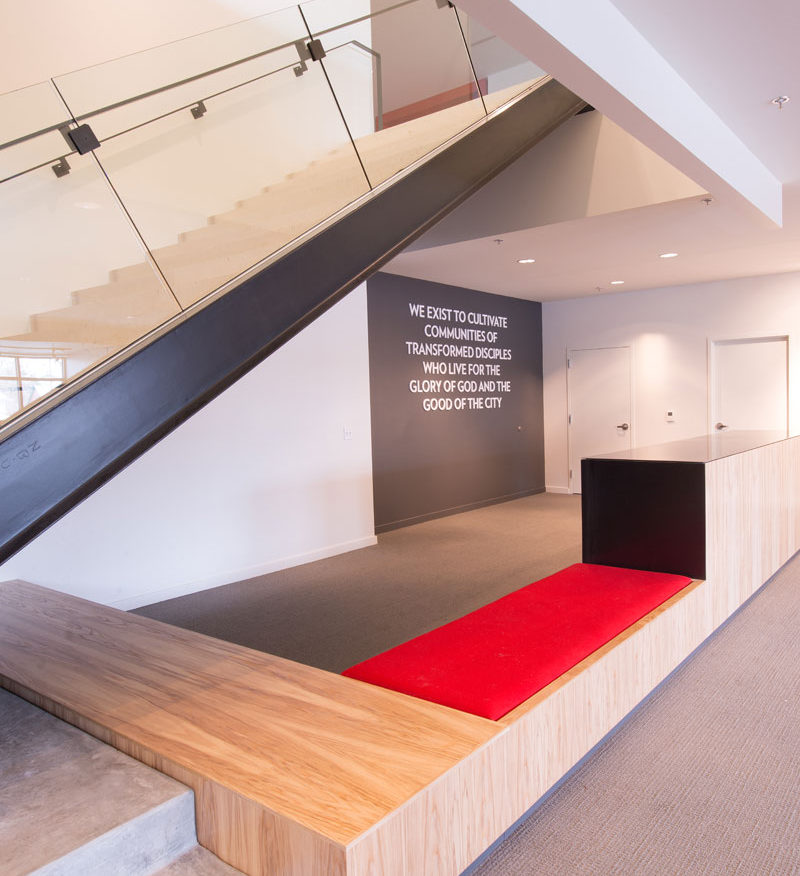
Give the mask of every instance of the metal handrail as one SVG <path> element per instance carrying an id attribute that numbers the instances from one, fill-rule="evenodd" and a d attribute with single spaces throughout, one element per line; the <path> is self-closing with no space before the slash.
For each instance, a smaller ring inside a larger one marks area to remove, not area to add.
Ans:
<path id="1" fill-rule="evenodd" d="M 202 72 L 124 99 L 84 114 L 68 118 L 39 130 L 0 144 L 0 151 L 62 128 L 74 121 L 80 122 L 110 111 L 159 94 L 252 61 L 289 47 L 293 45 L 297 46 L 306 41 L 304 37 L 298 40 L 288 42 Z M 403 0 L 376 13 L 363 16 L 314 33 L 312 38 L 317 38 L 345 27 L 371 19 L 418 1 L 416 0 Z M 329 51 L 348 45 L 354 45 L 374 56 L 376 60 L 378 87 L 379 118 L 382 118 L 381 57 L 379 53 L 357 40 L 351 40 L 330 49 Z M 286 67 L 270 72 L 281 72 Z M 150 121 L 154 121 L 164 116 L 160 116 Z M 209 99 L 214 95 L 199 100 Z M 186 106 L 193 106 L 196 101 Z"/>
<path id="2" fill-rule="evenodd" d="M 296 42 L 291 42 L 262 53 L 255 54 L 215 69 L 127 99 L 85 114 L 69 118 L 40 130 L 0 145 L 0 151 L 54 131 L 65 131 L 74 122 L 79 122 L 148 97 L 165 92 L 173 88 L 225 70 L 275 51 L 305 42 L 301 40 Z M 104 137 L 100 142 L 106 142 L 117 137 L 196 106 L 200 103 L 215 98 L 283 71 L 296 68 L 298 64 L 292 63 L 204 96 L 196 98 L 188 103 Z M 375 60 L 375 65 L 377 114 L 376 127 L 381 130 L 383 117 L 382 71 L 381 54 L 357 40 L 350 40 L 325 51 L 329 53 L 352 45 L 372 55 Z M 66 151 L 61 150 L 54 156 L 31 167 L 0 179 L 0 184 L 47 166 L 58 160 L 75 154 L 77 150 L 73 148 Z M 301 54 L 300 63 L 304 64 L 310 55 L 303 58 Z"/>
<path id="3" fill-rule="evenodd" d="M 70 116 L 63 121 L 7 142 L 0 145 L 0 151 L 34 138 L 60 129 L 74 121 L 80 122 L 104 113 L 142 100 L 232 68 L 275 52 L 304 41 L 303 39 L 280 45 L 217 67 L 130 97 L 75 117 Z M 51 80 L 54 85 L 56 80 Z"/>
<path id="4" fill-rule="evenodd" d="M 0 144 L 0 150 L 6 149 L 51 132 L 63 129 L 72 122 L 72 118 L 68 117 L 62 121 L 10 141 Z"/>

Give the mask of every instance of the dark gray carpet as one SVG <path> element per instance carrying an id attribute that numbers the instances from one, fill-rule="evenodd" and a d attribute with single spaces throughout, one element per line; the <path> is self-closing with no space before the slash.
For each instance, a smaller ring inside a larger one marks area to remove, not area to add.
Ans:
<path id="1" fill-rule="evenodd" d="M 580 560 L 580 496 L 541 494 L 411 526 L 381 535 L 376 546 L 137 609 L 139 614 L 335 672 L 460 616 L 544 576 Z"/>
<path id="2" fill-rule="evenodd" d="M 800 556 L 795 556 L 755 598 L 649 698 L 642 707 L 479 865 L 469 870 L 470 876 L 509 876 L 513 874 L 734 874 L 800 874 L 800 568 Z"/>

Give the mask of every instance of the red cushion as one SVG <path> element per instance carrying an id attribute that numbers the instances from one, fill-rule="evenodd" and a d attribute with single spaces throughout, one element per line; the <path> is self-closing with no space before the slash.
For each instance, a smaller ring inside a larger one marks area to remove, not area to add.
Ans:
<path id="1" fill-rule="evenodd" d="M 349 668 L 344 675 L 494 720 L 497 720 L 690 583 L 690 577 L 586 564 L 576 564 L 497 600 L 465 616 Z"/>

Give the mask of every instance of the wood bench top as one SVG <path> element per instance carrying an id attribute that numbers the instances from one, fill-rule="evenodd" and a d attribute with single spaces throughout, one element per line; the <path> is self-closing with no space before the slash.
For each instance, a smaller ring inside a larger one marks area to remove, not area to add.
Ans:
<path id="1" fill-rule="evenodd" d="M 0 583 L 0 684 L 28 689 L 110 731 L 109 741 L 125 740 L 207 778 L 344 846 L 505 728 L 496 723 L 253 650 L 20 581 Z"/>

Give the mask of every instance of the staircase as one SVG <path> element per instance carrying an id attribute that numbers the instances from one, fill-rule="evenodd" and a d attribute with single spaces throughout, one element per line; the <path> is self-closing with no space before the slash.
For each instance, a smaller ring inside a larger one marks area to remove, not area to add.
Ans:
<path id="1" fill-rule="evenodd" d="M 110 747 L 6 691 L 0 690 L 0 867 L 4 876 L 123 876 L 234 876 L 239 872 L 197 845 L 194 816 L 194 795 L 190 789 Z"/>
<path id="2" fill-rule="evenodd" d="M 341 191 L 343 153 L 338 150 L 293 176 L 245 200 L 153 254 L 173 289 L 173 298 L 147 262 L 114 269 L 106 284 L 72 292 L 73 306 L 33 315 L 27 334 L 17 335 L 12 343 L 46 342 L 93 363 L 98 350 L 108 355 L 137 339 L 198 299 L 262 259 L 267 261 L 237 279 L 230 290 L 187 312 L 118 359 L 74 382 L 69 391 L 0 429 L 0 563 L 307 325 L 500 171 L 586 104 L 553 79 L 544 79 L 493 114 L 453 137 L 477 111 L 472 101 L 375 133 L 359 142 L 366 170 L 373 183 L 403 167 L 408 169 L 368 192 L 345 210 Z M 270 260 L 266 258 L 299 234 L 304 236 Z M 334 213 L 334 217 L 315 229 L 314 224 Z"/>
<path id="3" fill-rule="evenodd" d="M 368 190 L 361 170 L 354 174 L 354 155 L 349 143 L 237 204 L 234 209 L 209 217 L 205 226 L 182 233 L 175 244 L 154 250 L 152 254 L 183 308 L 192 304 L 317 225 L 350 201 L 352 192 Z M 175 302 L 165 291 L 147 262 L 112 270 L 107 284 L 72 291 L 71 306 L 30 316 L 30 331 L 3 340 L 68 347 L 78 356 L 81 346 L 119 350 L 177 314 Z M 483 112 L 480 97 L 365 136 L 355 142 L 372 185 L 384 182 L 474 122 Z M 493 101 L 501 105 L 536 83 L 533 79 L 492 95 Z"/>

